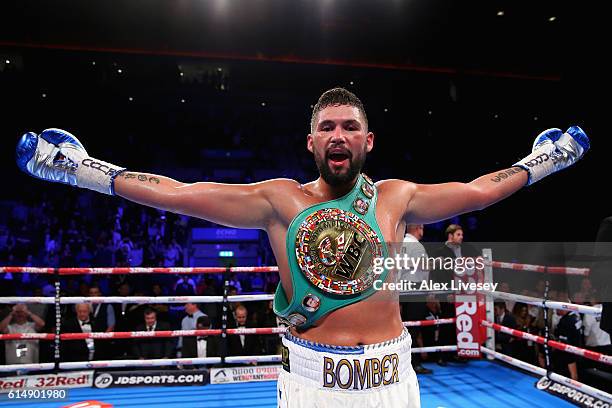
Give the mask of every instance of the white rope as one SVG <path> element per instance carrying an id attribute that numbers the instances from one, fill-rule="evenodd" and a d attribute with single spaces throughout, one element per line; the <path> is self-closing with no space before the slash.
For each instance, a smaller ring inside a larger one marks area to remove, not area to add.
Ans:
<path id="1" fill-rule="evenodd" d="M 55 304 L 55 297 L 0 297 L 0 304 L 8 304 L 27 303 L 50 304 Z"/>
<path id="2" fill-rule="evenodd" d="M 18 364 L 4 365 L 0 365 L 0 372 L 26 371 L 31 371 L 54 370 L 54 363 L 42 363 L 38 364 Z"/>
<path id="3" fill-rule="evenodd" d="M 546 301 L 544 305 L 544 299 L 510 293 L 494 291 L 483 291 L 482 293 L 501 299 L 515 301 L 528 304 L 543 307 L 545 306 L 551 309 L 574 311 L 585 314 L 600 315 L 601 313 L 601 309 L 590 306 L 581 305 L 564 302 L 552 301 Z"/>
<path id="4" fill-rule="evenodd" d="M 560 375 L 553 372 L 550 374 L 550 378 L 555 381 L 559 382 L 580 390 L 588 394 L 599 398 L 608 402 L 612 402 L 612 395 L 598 389 L 585 384 Z M 546 376 L 546 370 L 544 369 L 506 355 L 489 349 L 484 347 L 479 348 L 483 353 L 488 354 L 502 361 L 530 372 L 542 376 Z"/>
<path id="5" fill-rule="evenodd" d="M 113 360 L 91 361 L 67 362 L 63 362 L 59 364 L 59 369 L 81 369 L 86 368 L 91 369 L 131 367 L 144 367 L 165 366 L 217 364 L 221 363 L 221 358 L 217 357 L 209 357 L 207 358 L 186 358 L 164 359 L 154 359 L 142 360 L 138 359 L 126 360 Z"/>
<path id="6" fill-rule="evenodd" d="M 226 357 L 225 360 L 226 363 L 240 363 L 247 364 L 255 362 L 277 362 L 281 361 L 281 355 L 263 355 L 261 356 L 234 356 Z"/>
<path id="7" fill-rule="evenodd" d="M 458 346 L 454 345 L 448 345 L 446 346 L 435 346 L 427 347 L 415 348 L 411 348 L 411 353 L 430 352 L 441 352 L 456 351 Z"/>

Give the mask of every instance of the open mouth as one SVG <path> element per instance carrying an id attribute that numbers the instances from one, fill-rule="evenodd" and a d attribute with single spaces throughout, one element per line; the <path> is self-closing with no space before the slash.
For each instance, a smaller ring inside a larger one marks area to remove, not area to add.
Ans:
<path id="1" fill-rule="evenodd" d="M 333 165 L 340 166 L 348 163 L 350 158 L 350 154 L 348 152 L 344 151 L 336 151 L 328 153 L 328 158 L 329 162 Z"/>

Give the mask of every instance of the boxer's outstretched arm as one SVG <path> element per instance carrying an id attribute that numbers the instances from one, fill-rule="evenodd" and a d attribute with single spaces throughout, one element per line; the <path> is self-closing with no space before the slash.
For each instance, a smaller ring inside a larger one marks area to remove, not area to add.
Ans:
<path id="1" fill-rule="evenodd" d="M 275 184 L 283 181 L 272 180 L 253 184 L 226 184 L 202 182 L 196 183 L 182 183 L 166 177 L 150 174 L 125 171 L 119 174 L 114 181 L 114 188 L 115 194 L 137 203 L 173 212 L 200 218 L 224 225 L 243 228 L 265 228 L 273 213 L 273 208 L 268 198 L 268 193 Z"/>
<path id="2" fill-rule="evenodd" d="M 225 225 L 247 228 L 266 228 L 274 214 L 271 197 L 278 197 L 277 190 L 287 186 L 288 180 L 274 180 L 248 185 L 234 185 L 210 183 L 185 184 L 162 176 L 127 171 L 122 167 L 91 157 L 77 138 L 64 130 L 51 128 L 44 131 L 39 135 L 29 132 L 23 135 L 17 145 L 16 158 L 18 167 L 29 175 L 48 181 L 62 183 L 93 190 L 101 193 L 113 195 L 117 194 L 132 201 L 153 207 L 202 218 Z"/>
<path id="3" fill-rule="evenodd" d="M 508 169 L 483 176 L 469 183 L 449 183 L 426 185 L 414 184 L 412 195 L 406 213 L 406 221 L 410 223 L 423 224 L 431 223 L 446 219 L 461 214 L 482 209 L 507 197 L 522 188 L 528 181 L 528 172 L 516 166 Z"/>

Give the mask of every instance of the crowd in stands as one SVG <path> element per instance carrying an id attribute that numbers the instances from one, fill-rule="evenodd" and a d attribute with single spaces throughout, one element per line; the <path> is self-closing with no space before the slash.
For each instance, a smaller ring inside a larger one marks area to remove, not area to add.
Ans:
<path id="1" fill-rule="evenodd" d="M 68 194 L 65 200 L 40 201 L 40 205 L 19 204 L 14 206 L 7 222 L 0 227 L 0 264 L 15 266 L 178 266 L 184 263 L 189 228 L 187 218 L 121 202 L 110 208 L 98 206 L 92 195 L 83 192 L 74 198 Z M 221 328 L 222 310 L 219 303 L 153 304 L 122 303 L 116 304 L 62 305 L 61 333 L 183 330 Z M 134 358 L 141 359 L 182 357 L 215 357 L 225 355 L 279 354 L 280 340 L 278 335 L 231 335 L 225 344 L 218 336 L 191 336 L 164 338 L 62 341 L 61 360 L 78 361 Z M 222 275 L 87 275 L 60 277 L 62 296 L 160 296 L 223 295 Z M 547 319 L 549 338 L 610 355 L 610 335 L 600 330 L 597 317 L 550 309 Z M 55 333 L 55 311 L 53 305 L 39 304 L 0 305 L 0 333 Z M 543 336 L 546 329 L 542 308 L 521 303 L 498 301 L 495 305 L 495 322 L 508 327 Z M 53 342 L 40 340 L 7 340 L 0 343 L 0 364 L 15 364 L 53 361 Z M 0 290 L 4 296 L 55 296 L 54 278 L 47 275 L 7 273 L 1 275 Z M 226 327 L 274 327 L 280 325 L 269 302 L 230 303 Z M 403 304 L 403 320 L 429 320 L 456 316 L 452 297 L 430 294 L 418 302 Z M 496 331 L 497 351 L 545 368 L 544 347 L 539 344 Z M 279 281 L 278 274 L 232 274 L 229 280 L 229 295 L 259 292 L 272 293 Z M 454 325 L 435 325 L 411 330 L 414 345 L 422 347 L 455 344 Z M 571 354 L 551 349 L 550 355 L 555 371 L 574 379 L 580 379 L 582 370 L 598 364 Z M 579 291 L 568 295 L 567 291 L 550 289 L 549 299 L 601 307 L 600 297 L 588 278 L 583 278 Z M 463 243 L 463 228 L 452 223 L 446 230 L 447 240 L 431 256 L 474 256 L 473 249 Z M 417 373 L 429 374 L 433 371 L 421 363 L 434 362 L 441 366 L 451 363 L 467 363 L 453 353 L 415 353 L 412 358 Z M 522 295 L 543 298 L 545 281 L 541 280 L 533 288 L 520 291 Z M 419 242 L 423 237 L 423 228 L 410 226 L 410 242 Z M 498 291 L 512 292 L 508 282 L 501 282 Z M 435 280 L 446 279 L 432 270 L 429 276 Z"/>

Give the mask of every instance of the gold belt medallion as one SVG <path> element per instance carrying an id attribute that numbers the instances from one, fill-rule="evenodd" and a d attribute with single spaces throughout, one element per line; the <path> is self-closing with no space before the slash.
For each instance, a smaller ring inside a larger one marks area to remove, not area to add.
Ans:
<path id="1" fill-rule="evenodd" d="M 375 276 L 373 269 L 374 258 L 382 256 L 382 245 L 380 239 L 374 230 L 362 219 L 353 213 L 335 208 L 328 208 L 319 210 L 306 217 L 298 230 L 296 238 L 296 255 L 301 270 L 312 284 L 325 291 L 334 294 L 349 295 L 362 292 L 372 286 Z"/>

